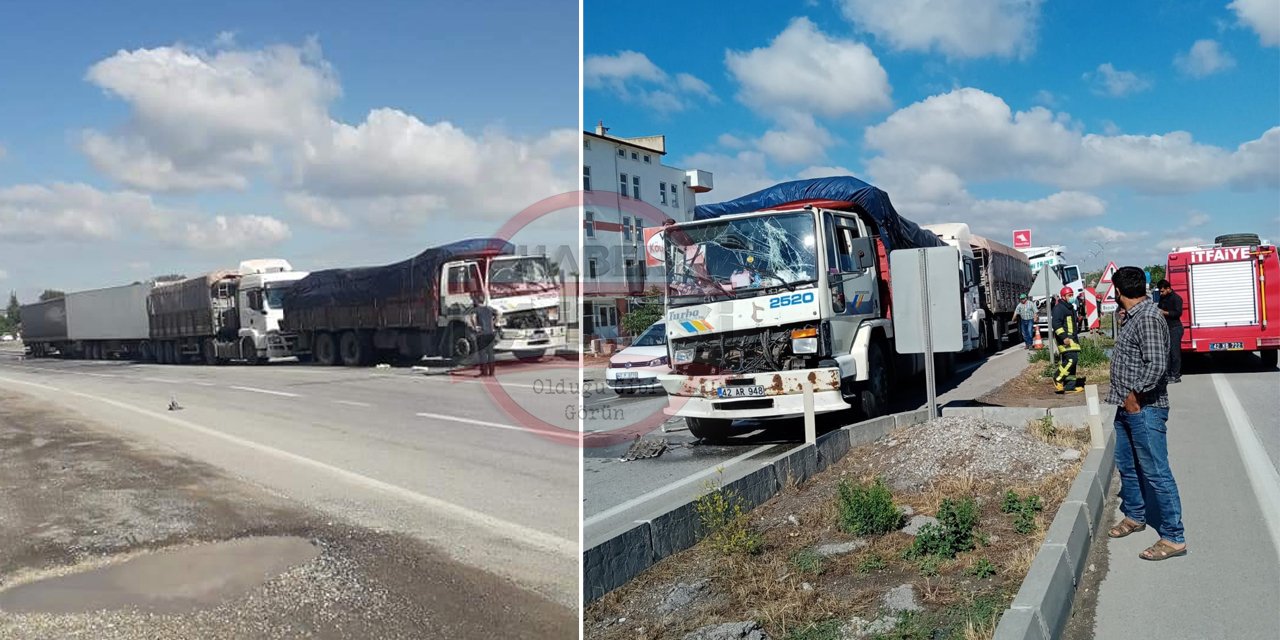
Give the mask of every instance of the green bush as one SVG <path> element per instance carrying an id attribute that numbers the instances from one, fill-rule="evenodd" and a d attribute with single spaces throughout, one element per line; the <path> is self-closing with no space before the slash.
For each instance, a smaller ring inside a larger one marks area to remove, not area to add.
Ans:
<path id="1" fill-rule="evenodd" d="M 884 569 L 887 565 L 885 559 L 878 554 L 873 553 L 865 557 L 858 565 L 857 571 L 864 574 Z"/>
<path id="2" fill-rule="evenodd" d="M 977 506 L 973 499 L 969 498 L 956 502 L 948 498 L 943 500 L 938 513 L 938 524 L 928 523 L 921 527 L 912 545 L 905 553 L 906 558 L 922 558 L 928 556 L 936 556 L 952 558 L 961 552 L 973 549 L 976 543 L 974 533 L 979 517 Z"/>
<path id="3" fill-rule="evenodd" d="M 1014 524 L 1015 531 L 1021 534 L 1028 534 L 1036 530 L 1035 517 L 1036 513 L 1043 510 L 1043 503 L 1038 495 L 1030 495 L 1023 499 L 1015 492 L 1011 490 L 1006 493 L 1002 502 L 1001 512 L 1015 515 Z"/>
<path id="4" fill-rule="evenodd" d="M 985 579 L 995 574 L 996 570 L 995 566 L 986 558 L 981 558 L 974 566 L 970 568 L 969 573 L 974 576 L 980 579 Z"/>
<path id="5" fill-rule="evenodd" d="M 855 535 L 876 535 L 896 531 L 902 527 L 904 516 L 898 507 L 894 505 L 891 493 L 881 478 L 877 478 L 871 485 L 851 485 L 845 481 L 841 481 L 838 487 L 837 502 L 841 529 Z"/>
<path id="6" fill-rule="evenodd" d="M 763 536 L 751 526 L 740 501 L 735 493 L 719 488 L 714 488 L 697 500 L 695 506 L 704 531 L 707 532 L 706 541 L 712 548 L 723 555 L 747 554 L 754 555 L 762 552 L 764 543 Z"/>
<path id="7" fill-rule="evenodd" d="M 811 549 L 804 549 L 794 553 L 790 560 L 793 567 L 798 571 L 802 573 L 818 575 L 822 573 L 824 569 L 823 562 L 823 557 Z"/>
<path id="8" fill-rule="evenodd" d="M 787 636 L 788 640 L 840 640 L 842 633 L 843 621 L 836 619 L 831 619 L 807 625 L 790 631 Z"/>

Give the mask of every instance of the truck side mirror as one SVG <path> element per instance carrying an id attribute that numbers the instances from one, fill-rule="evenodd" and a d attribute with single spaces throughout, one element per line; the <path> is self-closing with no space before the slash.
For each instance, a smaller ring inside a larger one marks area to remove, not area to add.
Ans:
<path id="1" fill-rule="evenodd" d="M 851 250 L 856 268 L 860 270 L 871 268 L 875 266 L 876 257 L 872 238 L 861 238 L 854 238 L 851 243 Z"/>

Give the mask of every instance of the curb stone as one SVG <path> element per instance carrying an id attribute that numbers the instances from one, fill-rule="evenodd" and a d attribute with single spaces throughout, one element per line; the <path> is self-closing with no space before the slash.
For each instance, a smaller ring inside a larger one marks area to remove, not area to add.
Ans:
<path id="1" fill-rule="evenodd" d="M 1072 604 L 1094 535 L 1100 530 L 1102 509 L 1114 469 L 1115 435 L 1111 432 L 1105 447 L 1091 449 L 1064 501 L 1056 513 L 1046 537 L 1009 609 L 1003 613 L 992 640 L 1054 640 L 1060 637 L 1071 614 Z"/>
<path id="2" fill-rule="evenodd" d="M 585 603 L 593 602 L 626 583 L 643 571 L 665 558 L 693 546 L 703 535 L 692 499 L 662 514 L 639 522 L 633 527 L 583 552 L 583 595 Z M 722 487 L 738 494 L 745 510 L 751 510 L 780 493 L 788 481 L 788 475 L 797 482 L 803 482 L 842 458 L 855 448 L 882 438 L 897 428 L 919 424 L 927 419 L 927 410 L 915 410 L 886 416 L 842 427 L 821 436 L 815 444 L 804 444 L 764 462 L 761 467 Z"/>

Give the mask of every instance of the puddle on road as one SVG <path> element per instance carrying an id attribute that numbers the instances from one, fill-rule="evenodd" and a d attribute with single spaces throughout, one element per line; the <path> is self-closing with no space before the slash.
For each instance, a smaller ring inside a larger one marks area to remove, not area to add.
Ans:
<path id="1" fill-rule="evenodd" d="M 0 591 L 0 611 L 16 613 L 72 614 L 104 610 L 132 609 L 151 613 L 176 613 L 215 607 L 227 600 L 242 595 L 281 574 L 318 556 L 320 550 L 305 539 L 294 537 L 257 537 L 185 547 L 141 555 L 118 563 L 80 572 L 43 579 Z"/>

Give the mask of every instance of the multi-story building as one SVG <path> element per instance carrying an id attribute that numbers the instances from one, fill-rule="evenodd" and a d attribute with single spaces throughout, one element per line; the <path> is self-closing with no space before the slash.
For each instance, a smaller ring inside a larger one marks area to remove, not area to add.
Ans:
<path id="1" fill-rule="evenodd" d="M 646 229 L 651 233 L 667 220 L 684 221 L 692 219 L 696 194 L 712 190 L 712 175 L 705 171 L 681 169 L 664 165 L 662 159 L 666 152 L 665 135 L 623 138 L 610 135 L 601 122 L 594 132 L 584 131 L 583 146 L 584 234 L 582 271 L 583 307 L 583 335 L 585 339 L 597 338 L 610 339 L 620 336 L 620 320 L 633 300 L 652 287 L 662 287 L 665 276 L 661 266 L 647 266 L 645 254 Z"/>

